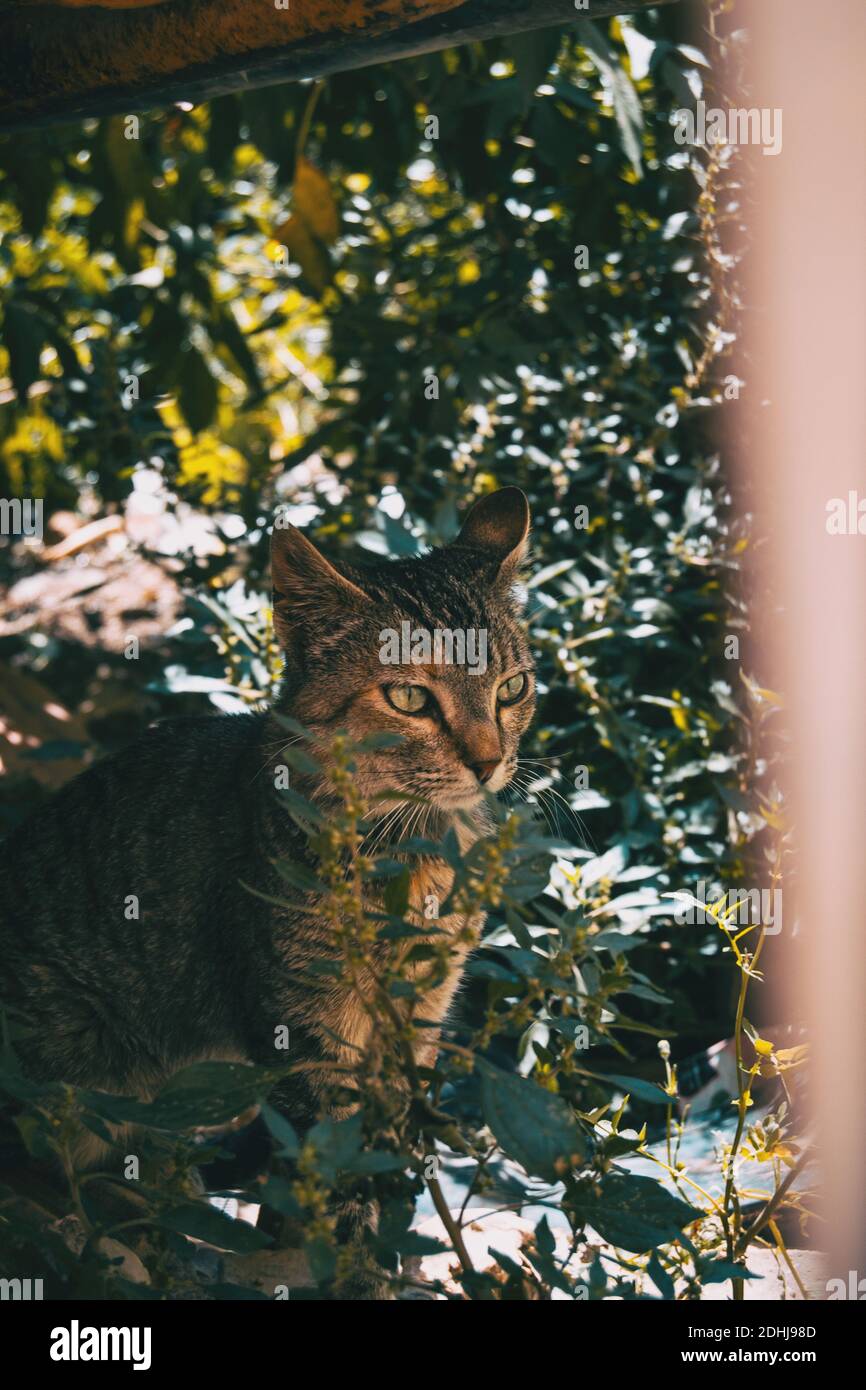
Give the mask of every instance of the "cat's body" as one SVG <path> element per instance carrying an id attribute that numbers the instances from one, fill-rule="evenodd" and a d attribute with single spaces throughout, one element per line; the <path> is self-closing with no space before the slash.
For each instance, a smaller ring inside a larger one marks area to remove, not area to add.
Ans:
<path id="1" fill-rule="evenodd" d="M 179 1067 L 195 1061 L 217 1058 L 274 1064 L 284 1059 L 274 1048 L 281 1029 L 288 1027 L 292 1064 L 335 1053 L 334 1033 L 356 1048 L 366 1042 L 366 1016 L 360 1002 L 327 980 L 297 982 L 313 961 L 334 955 L 327 928 L 310 916 L 264 901 L 291 897 L 273 862 L 279 858 L 304 861 L 305 839 L 273 794 L 273 767 L 288 736 L 267 714 L 176 719 L 155 727 L 126 752 L 98 764 L 59 793 L 39 816 L 39 873 L 32 872 L 33 842 L 25 826 L 0 849 L 3 998 L 34 1025 L 25 1061 L 32 1074 L 120 1094 L 150 1095 Z M 320 1073 L 311 1071 L 283 1084 L 281 1101 L 301 1128 L 312 1122 L 317 1109 Z M 445 866 L 430 861 L 418 870 L 412 898 L 419 909 L 429 893 L 448 894 Z M 459 979 L 457 959 L 447 985 L 427 1005 L 443 1017 Z M 210 808 L 205 822 L 183 816 L 179 808 L 196 802 Z"/>
<path id="2" fill-rule="evenodd" d="M 269 858 L 303 853 L 302 836 L 275 801 L 265 745 L 274 735 L 265 716 L 243 715 L 171 721 L 152 729 L 132 748 L 95 766 L 64 789 L 38 816 L 38 841 L 30 824 L 21 828 L 0 850 L 3 934 L 1 971 L 4 998 L 35 1025 L 25 1062 L 35 1074 L 122 1094 L 149 1094 L 183 1064 L 209 1057 L 274 1061 L 274 1024 L 293 1024 L 295 1046 L 304 1040 L 297 1011 L 289 1020 L 283 967 L 292 957 L 292 923 L 240 885 L 242 881 L 282 898 L 286 891 Z M 183 812 L 192 805 L 207 807 L 205 818 Z"/>
<path id="3" fill-rule="evenodd" d="M 313 961 L 334 955 L 328 924 L 302 909 L 276 905 L 288 893 L 273 861 L 309 859 L 305 839 L 275 795 L 275 773 L 290 735 L 271 713 L 167 721 L 137 743 L 81 775 L 0 847 L 0 997 L 32 1025 L 24 1065 L 33 1075 L 122 1094 L 149 1095 L 184 1064 L 214 1058 L 283 1064 L 287 1055 L 274 1052 L 279 1030 L 289 1028 L 291 1064 L 356 1058 L 364 1052 L 369 1026 L 363 1003 L 343 981 L 300 979 Z M 275 623 L 288 663 L 278 708 L 311 729 L 320 756 L 339 729 L 357 738 L 379 730 L 400 731 L 405 742 L 359 759 L 356 784 L 365 797 L 393 787 L 431 799 L 426 835 L 438 838 L 462 811 L 482 821 L 482 784 L 498 790 L 513 774 L 518 739 L 532 714 L 531 667 L 511 593 L 529 522 L 524 498 L 512 488 L 476 504 L 456 544 L 412 561 L 383 562 L 338 573 L 294 529 L 274 536 Z M 457 667 L 391 668 L 381 665 L 381 631 L 402 621 L 452 628 L 478 626 L 491 630 L 489 669 L 481 674 Z M 279 1106 L 303 1130 L 321 1111 L 329 1074 L 313 1066 L 280 1085 Z M 470 943 L 461 919 L 438 920 L 456 939 L 448 976 L 424 1002 L 420 1014 L 439 1023 L 452 1001 Z M 419 910 L 426 897 L 447 897 L 448 869 L 431 858 L 414 870 L 411 900 Z M 325 807 L 332 794 L 326 774 L 309 777 L 302 791 Z M 421 1061 L 436 1047 L 428 1031 Z M 402 709 L 423 699 L 421 711 Z"/>

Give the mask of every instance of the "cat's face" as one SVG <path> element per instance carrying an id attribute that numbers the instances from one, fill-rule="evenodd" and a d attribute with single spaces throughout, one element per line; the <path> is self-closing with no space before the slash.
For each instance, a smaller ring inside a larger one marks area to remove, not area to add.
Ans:
<path id="1" fill-rule="evenodd" d="M 500 791 L 514 775 L 519 740 L 532 717 L 535 701 L 533 666 L 513 591 L 530 521 L 526 499 L 518 489 L 506 488 L 475 503 L 455 543 L 416 558 L 334 568 L 295 528 L 274 529 L 272 547 L 275 627 L 286 653 L 286 675 L 280 703 L 315 734 L 320 750 L 342 729 L 358 740 L 375 732 L 399 733 L 402 742 L 358 757 L 358 788 L 367 799 L 391 790 L 422 798 L 446 813 L 478 803 L 485 791 Z"/>

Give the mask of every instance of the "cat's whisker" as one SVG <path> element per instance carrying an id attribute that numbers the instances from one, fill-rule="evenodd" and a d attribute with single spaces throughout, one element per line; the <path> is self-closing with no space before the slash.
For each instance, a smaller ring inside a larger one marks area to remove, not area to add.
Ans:
<path id="1" fill-rule="evenodd" d="M 548 822 L 555 837 L 561 838 L 560 812 L 558 804 L 551 795 L 553 789 L 545 787 L 532 787 L 531 792 L 541 806 L 549 809 L 549 817 Z"/>
<path id="2" fill-rule="evenodd" d="M 543 779 L 549 777 L 549 772 L 542 774 L 533 771 L 529 768 L 523 768 L 522 770 L 527 780 L 526 785 L 527 796 L 531 795 L 545 814 L 545 820 L 554 835 L 558 837 L 560 833 L 559 809 L 555 802 L 550 802 L 550 815 L 547 814 L 545 799 L 552 790 L 549 786 L 539 785 Z M 524 763 L 530 760 L 519 759 L 519 763 Z"/>
<path id="3" fill-rule="evenodd" d="M 401 799 L 395 801 L 392 800 L 385 810 L 382 811 L 371 826 L 368 835 L 372 834 L 382 827 L 388 821 L 405 810 L 408 803 Z"/>
<path id="4" fill-rule="evenodd" d="M 379 832 L 387 819 L 387 815 L 377 819 L 366 832 L 357 845 L 352 855 L 352 861 L 361 856 L 366 856 L 368 852 L 368 847 L 372 847 Z"/>
<path id="5" fill-rule="evenodd" d="M 581 824 L 580 819 L 563 796 L 553 788 L 546 788 L 541 791 L 541 796 L 558 799 L 552 803 L 556 811 L 557 827 L 557 834 L 559 834 L 559 813 L 557 803 L 561 804 L 570 819 L 573 823 L 576 834 L 576 838 L 579 842 L 578 848 L 589 848 L 587 841 L 587 834 Z"/>
<path id="6" fill-rule="evenodd" d="M 540 811 L 546 827 L 550 834 L 555 838 L 557 834 L 556 828 L 549 811 L 545 802 L 539 798 L 535 803 Z"/>
<path id="7" fill-rule="evenodd" d="M 420 809 L 414 801 L 400 803 L 383 817 L 372 829 L 367 838 L 375 834 L 375 838 L 365 850 L 366 838 L 360 848 L 365 854 L 370 855 L 381 846 L 383 842 L 400 824 L 401 819 L 405 821 L 397 837 L 397 843 L 408 837 L 407 831 L 416 810 Z M 414 790 L 409 788 L 410 792 L 414 794 Z"/>
<path id="8" fill-rule="evenodd" d="M 524 784 L 519 773 L 515 774 L 510 785 L 515 787 L 518 792 L 522 794 L 522 799 L 529 804 L 534 804 L 540 812 L 547 828 L 553 836 L 557 837 L 559 833 L 557 825 L 554 821 L 543 799 L 544 789 L 533 785 L 536 778 L 528 771 L 525 775 L 527 780 Z M 529 803 L 530 794 L 534 799 L 533 803 Z"/>
<path id="9" fill-rule="evenodd" d="M 573 821 L 579 835 L 583 841 L 582 848 L 590 848 L 595 852 L 596 848 L 591 836 L 583 820 L 562 794 L 555 787 L 545 789 L 549 794 L 558 798 L 565 808 L 568 815 Z"/>
<path id="10" fill-rule="evenodd" d="M 402 833 L 400 837 L 400 842 L 412 838 L 423 813 L 426 808 L 423 804 L 419 804 L 414 807 L 412 814 L 408 817 Z"/>
<path id="11" fill-rule="evenodd" d="M 581 843 L 581 848 L 588 848 L 596 852 L 593 839 L 583 820 L 562 794 L 554 786 L 532 787 L 532 793 L 540 798 L 544 795 L 554 798 L 563 806 L 568 816 L 573 823 Z M 534 772 L 526 765 L 539 761 L 534 759 L 520 758 L 517 766 L 528 775 L 531 784 L 533 779 L 538 780 L 549 773 Z M 559 818 L 557 813 L 557 828 L 559 825 Z"/>
<path id="12" fill-rule="evenodd" d="M 512 778 L 509 784 L 508 791 L 512 788 L 525 793 L 530 790 L 533 782 L 537 780 L 532 774 L 519 769 Z"/>
<path id="13" fill-rule="evenodd" d="M 437 813 L 438 809 L 434 801 L 426 800 L 417 807 L 419 812 L 411 827 L 411 834 L 406 837 L 424 839 L 431 822 Z"/>
<path id="14" fill-rule="evenodd" d="M 514 801 L 519 800 L 526 801 L 526 790 L 516 776 L 511 779 L 507 787 L 503 789 L 503 795 L 506 799 L 506 804 L 511 805 Z"/>
<path id="15" fill-rule="evenodd" d="M 530 795 L 530 788 L 524 782 L 519 773 L 514 773 L 514 775 L 505 789 L 509 796 L 514 796 L 514 799 L 528 803 L 528 795 Z"/>
<path id="16" fill-rule="evenodd" d="M 264 742 L 260 746 L 263 748 L 278 748 L 279 752 L 275 755 L 271 754 L 268 758 L 265 763 L 254 776 L 250 780 L 251 784 L 270 766 L 274 763 L 276 758 L 287 748 L 300 741 L 301 736 L 298 736 L 286 742 L 276 740 L 271 743 Z"/>
<path id="17" fill-rule="evenodd" d="M 381 844 L 386 835 L 404 813 L 407 803 L 400 803 L 397 807 L 393 808 L 383 816 L 379 822 L 373 827 L 359 847 L 357 853 L 362 853 L 367 857 L 372 857 L 375 852 Z M 371 844 L 366 844 L 369 839 Z"/>
<path id="18" fill-rule="evenodd" d="M 427 838 L 428 832 L 432 821 L 437 812 L 437 807 L 432 802 L 423 808 L 424 813 L 421 819 L 420 824 L 416 832 L 416 837 L 420 839 Z"/>

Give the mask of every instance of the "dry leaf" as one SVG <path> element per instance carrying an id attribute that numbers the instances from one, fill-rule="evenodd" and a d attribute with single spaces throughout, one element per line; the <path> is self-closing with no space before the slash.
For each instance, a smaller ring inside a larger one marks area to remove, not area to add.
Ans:
<path id="1" fill-rule="evenodd" d="M 296 213 L 303 221 L 313 237 L 327 245 L 333 244 L 339 232 L 339 217 L 328 178 L 307 160 L 302 155 L 297 158 L 293 192 L 294 196 L 293 205 Z"/>
<path id="2" fill-rule="evenodd" d="M 275 236 L 278 241 L 285 245 L 294 261 L 299 264 L 311 288 L 320 295 L 331 281 L 332 270 L 326 246 L 315 238 L 304 221 L 299 216 L 292 216 L 276 230 Z"/>

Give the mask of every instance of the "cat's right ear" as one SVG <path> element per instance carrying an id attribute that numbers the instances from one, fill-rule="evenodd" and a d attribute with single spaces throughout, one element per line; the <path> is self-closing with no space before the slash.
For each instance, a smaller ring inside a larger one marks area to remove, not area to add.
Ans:
<path id="1" fill-rule="evenodd" d="M 295 526 L 277 521 L 271 539 L 271 562 L 274 626 L 279 644 L 287 651 L 295 647 L 301 630 L 313 621 L 319 626 L 371 602 L 368 596 L 356 585 L 337 570 Z"/>
<path id="2" fill-rule="evenodd" d="M 498 580 L 509 583 L 514 579 L 526 557 L 530 518 L 529 504 L 525 495 L 518 487 L 507 486 L 476 500 L 468 512 L 458 536 L 452 544 L 463 547 L 469 547 L 487 556 L 496 563 Z"/>

